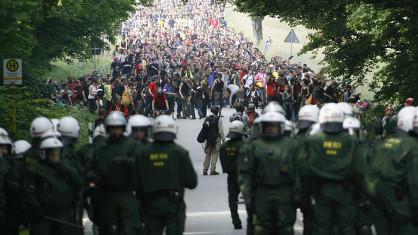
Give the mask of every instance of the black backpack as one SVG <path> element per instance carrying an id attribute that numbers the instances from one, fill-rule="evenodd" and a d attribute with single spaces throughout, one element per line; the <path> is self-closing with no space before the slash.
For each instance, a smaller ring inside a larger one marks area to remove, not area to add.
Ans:
<path id="1" fill-rule="evenodd" d="M 202 142 L 206 141 L 208 146 L 216 146 L 217 140 L 219 136 L 219 125 L 218 127 L 219 118 L 213 115 L 207 117 L 197 138 L 198 143 L 204 143 Z"/>

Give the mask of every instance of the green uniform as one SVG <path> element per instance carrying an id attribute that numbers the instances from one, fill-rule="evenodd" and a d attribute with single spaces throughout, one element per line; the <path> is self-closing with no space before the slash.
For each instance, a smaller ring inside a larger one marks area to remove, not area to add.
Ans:
<path id="1" fill-rule="evenodd" d="M 293 225 L 296 219 L 296 208 L 294 204 L 294 189 L 298 184 L 298 180 L 293 161 L 292 155 L 297 151 L 297 147 L 294 141 L 287 137 L 272 139 L 260 139 L 253 141 L 248 150 L 242 153 L 244 158 L 240 165 L 239 174 L 242 192 L 245 197 L 249 195 L 254 195 L 256 208 L 255 233 L 261 235 L 272 234 L 293 235 Z"/>
<path id="2" fill-rule="evenodd" d="M 238 210 L 238 197 L 240 192 L 239 188 L 238 179 L 238 166 L 239 150 L 245 143 L 243 140 L 239 139 L 237 140 L 230 140 L 223 144 L 220 148 L 220 159 L 223 171 L 228 174 L 227 180 L 228 194 L 228 201 L 231 214 L 232 222 L 235 227 L 241 227 L 241 221 L 239 217 Z"/>
<path id="3" fill-rule="evenodd" d="M 28 165 L 32 164 L 33 163 L 38 161 L 40 157 L 40 151 L 39 147 L 35 146 L 32 146 L 23 156 L 25 164 Z"/>
<path id="4" fill-rule="evenodd" d="M 355 200 L 355 182 L 353 177 L 355 170 L 354 163 L 355 141 L 348 133 L 343 132 L 336 134 L 329 134 L 323 133 L 306 138 L 304 149 L 300 154 L 307 154 L 308 159 L 313 192 L 312 200 L 313 208 L 313 235 L 331 234 L 332 228 L 337 226 L 338 234 L 345 235 L 351 235 L 355 234 L 356 227 L 355 222 L 356 211 Z"/>
<path id="5" fill-rule="evenodd" d="M 375 226 L 378 234 L 383 235 L 398 234 L 396 235 L 411 234 L 418 234 L 417 227 L 414 225 L 417 223 L 418 199 L 418 156 L 416 148 L 417 142 L 405 133 L 399 133 L 388 138 L 381 144 L 375 146 L 369 156 L 369 166 L 366 176 L 366 180 L 367 190 L 375 207 Z"/>
<path id="6" fill-rule="evenodd" d="M 300 194 L 301 198 L 297 205 L 300 209 L 303 214 L 303 235 L 312 235 L 313 219 L 313 208 L 311 202 L 312 189 L 311 186 L 311 179 L 309 173 L 309 166 L 307 156 L 306 154 L 294 154 L 295 158 L 295 163 L 297 170 L 299 177 L 300 175 L 301 190 Z M 306 133 L 298 133 L 294 138 L 294 139 L 301 150 L 305 144 L 305 140 L 307 137 Z"/>
<path id="7" fill-rule="evenodd" d="M 53 164 L 44 160 L 40 160 L 27 167 L 23 176 L 23 185 L 25 196 L 25 203 L 29 208 L 29 212 L 31 216 L 30 221 L 30 235 L 52 235 L 61 234 L 59 235 L 71 234 L 73 227 L 52 221 L 47 217 L 71 223 L 72 222 L 74 199 L 74 193 L 79 191 L 82 186 L 82 180 L 76 171 L 68 161 L 64 160 L 58 163 Z"/>
<path id="8" fill-rule="evenodd" d="M 254 195 L 250 194 L 252 195 L 247 195 L 245 196 L 251 198 L 247 199 L 245 203 L 246 210 L 247 214 L 247 225 L 246 234 L 249 235 L 253 235 L 254 233 L 254 226 L 255 208 L 255 204 Z M 242 187 L 244 187 L 242 180 L 243 179 L 240 175 L 241 169 L 242 166 L 246 166 L 244 164 L 244 157 L 242 157 L 252 153 L 252 142 L 256 140 L 255 138 L 247 142 L 242 146 L 241 145 L 240 151 L 239 153 L 241 157 L 238 159 L 238 181 L 241 192 Z M 249 187 L 249 188 L 253 189 L 253 186 Z"/>
<path id="9" fill-rule="evenodd" d="M 194 189 L 197 185 L 197 176 L 187 151 L 173 142 L 153 142 L 144 149 L 136 160 L 136 168 L 138 171 L 138 193 L 142 202 L 142 208 L 145 218 L 146 234 L 153 235 L 161 235 L 166 227 L 165 234 L 170 235 L 184 234 L 185 217 L 184 188 Z"/>
<path id="10" fill-rule="evenodd" d="M 5 178 L 5 189 L 7 201 L 5 222 L 4 229 L 7 235 L 19 235 L 19 227 L 23 220 L 23 213 L 21 203 L 23 198 L 23 194 L 21 184 L 21 177 L 23 170 L 23 163 L 15 159 L 11 156 L 6 158 L 8 162 L 10 167 Z"/>
<path id="11" fill-rule="evenodd" d="M 358 235 L 373 235 L 371 227 L 373 224 L 372 217 L 373 219 L 373 207 L 370 202 L 369 198 L 367 194 L 366 186 L 364 183 L 365 174 L 368 167 L 368 161 L 367 159 L 371 144 L 370 142 L 366 141 L 360 141 L 356 141 L 355 158 L 355 169 L 356 171 L 355 175 L 356 185 L 360 185 L 359 186 L 356 191 L 355 197 L 356 203 L 356 214 L 357 212 L 356 221 L 356 229 Z"/>
<path id="12" fill-rule="evenodd" d="M 77 170 L 80 175 L 84 174 L 83 173 L 83 168 L 80 157 L 74 146 L 67 146 L 63 148 L 63 158 L 68 160 L 68 161 L 72 163 Z"/>
<path id="13" fill-rule="evenodd" d="M 100 235 L 134 235 L 141 234 L 140 221 L 138 210 L 138 203 L 133 190 L 135 186 L 133 163 L 135 158 L 140 150 L 140 147 L 132 140 L 126 137 L 122 137 L 117 140 L 108 139 L 107 144 L 95 150 L 91 161 L 89 165 L 89 172 L 87 175 L 88 181 L 97 184 L 92 193 L 92 200 L 94 211 L 95 223 L 97 223 Z"/>
<path id="14" fill-rule="evenodd" d="M 9 172 L 10 167 L 9 163 L 7 161 L 4 157 L 0 157 L 0 227 L 3 228 L 3 224 L 4 222 L 7 202 L 6 197 L 6 185 L 5 187 L 6 179 L 5 181 L 8 170 Z"/>
<path id="15" fill-rule="evenodd" d="M 82 146 L 77 152 L 77 153 L 80 158 L 81 164 L 83 168 L 84 169 L 88 168 L 87 167 L 90 163 L 93 157 L 95 149 L 104 146 L 106 143 L 106 138 L 101 136 L 98 136 L 93 139 L 93 143 L 87 144 Z M 88 216 L 90 220 L 94 223 L 95 223 L 94 213 L 94 209 L 91 203 L 91 202 L 92 192 L 91 190 L 85 190 L 82 195 L 82 199 L 80 207 L 86 210 Z M 98 234 L 98 230 L 97 226 L 93 223 L 93 232 L 94 234 Z"/>

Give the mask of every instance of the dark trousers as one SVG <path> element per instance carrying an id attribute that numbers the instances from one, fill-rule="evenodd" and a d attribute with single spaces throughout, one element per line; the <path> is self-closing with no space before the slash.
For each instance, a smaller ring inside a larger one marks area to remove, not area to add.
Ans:
<path id="1" fill-rule="evenodd" d="M 228 174 L 227 180 L 228 194 L 228 201 L 233 225 L 236 226 L 241 225 L 241 221 L 239 217 L 238 210 L 238 197 L 240 192 L 238 182 L 238 176 L 235 174 Z"/>
<path id="2" fill-rule="evenodd" d="M 97 109 L 97 107 L 96 100 L 94 99 L 88 99 L 88 104 L 89 112 L 93 114 Z"/>

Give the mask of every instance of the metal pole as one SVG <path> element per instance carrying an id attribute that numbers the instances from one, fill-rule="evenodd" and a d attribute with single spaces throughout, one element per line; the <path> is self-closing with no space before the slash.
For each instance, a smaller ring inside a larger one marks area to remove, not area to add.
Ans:
<path id="1" fill-rule="evenodd" d="M 292 57 L 293 44 L 293 40 L 291 43 L 291 48 L 290 57 Z"/>
<path id="2" fill-rule="evenodd" d="M 94 65 L 94 70 L 95 74 L 97 70 L 96 59 L 96 54 L 95 56 L 96 52 L 95 42 L 93 45 L 94 48 L 93 49 Z"/>
<path id="3" fill-rule="evenodd" d="M 290 37 L 291 41 L 291 52 L 290 56 L 291 58 L 293 53 L 292 52 L 293 48 L 294 34 L 293 29 L 291 29 L 291 39 Z"/>

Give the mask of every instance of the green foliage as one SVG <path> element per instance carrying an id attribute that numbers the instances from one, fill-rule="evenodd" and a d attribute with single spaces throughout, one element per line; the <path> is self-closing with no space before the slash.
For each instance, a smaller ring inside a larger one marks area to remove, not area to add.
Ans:
<path id="1" fill-rule="evenodd" d="M 402 100 L 409 96 L 418 98 L 418 40 L 418 2 L 414 0 L 397 1 L 393 0 L 340 0 L 336 1 L 324 0 L 307 1 L 303 0 L 286 1 L 282 0 L 232 0 L 238 10 L 254 16 L 262 16 L 267 15 L 279 18 L 293 25 L 302 25 L 315 31 L 309 37 L 310 41 L 304 48 L 301 53 L 323 51 L 324 57 L 322 62 L 324 66 L 322 73 L 334 78 L 356 85 L 362 85 L 366 82 L 365 75 L 371 72 L 376 72 L 373 81 L 369 85 L 375 93 L 375 100 Z"/>
<path id="2" fill-rule="evenodd" d="M 88 123 L 94 123 L 95 117 L 84 110 L 73 107 L 63 107 L 56 104 L 49 100 L 44 98 L 47 93 L 47 86 L 38 80 L 33 80 L 30 86 L 16 87 L 0 87 L 0 126 L 4 127 L 14 139 L 23 139 L 30 140 L 30 125 L 32 120 L 37 117 L 42 116 L 50 118 L 59 118 L 70 115 L 77 119 L 80 123 L 81 129 L 81 137 L 79 143 L 80 145 L 88 142 Z"/>
<path id="3" fill-rule="evenodd" d="M 78 62 L 80 61 L 73 61 L 69 63 L 62 61 L 53 61 L 52 64 L 53 68 L 42 76 L 45 78 L 50 78 L 56 80 L 66 80 L 70 76 L 77 78 L 85 75 L 90 74 L 94 71 L 94 61 Z M 102 56 L 97 56 L 97 71 L 101 73 L 104 77 L 108 73 L 110 73 L 110 65 L 112 60 L 110 55 L 106 55 Z"/>
<path id="4" fill-rule="evenodd" d="M 33 74 L 45 71 L 51 61 L 55 59 L 77 59 L 84 61 L 92 56 L 91 50 L 93 40 L 96 44 L 101 44 L 105 45 L 105 42 L 114 42 L 115 36 L 119 33 L 120 25 L 129 15 L 133 10 L 133 0 L 58 0 L 60 1 L 22 0 L 17 1 L 11 0 L 2 0 L 0 4 L 0 26 L 2 30 L 0 38 L 0 58 L 22 58 L 25 72 Z"/>
<path id="5" fill-rule="evenodd" d="M 82 138 L 80 143 L 85 143 L 87 139 L 87 122 L 94 122 L 94 117 L 87 112 L 75 108 L 58 106 L 47 99 L 48 95 L 48 88 L 41 79 L 28 78 L 28 74 L 39 77 L 52 70 L 56 71 L 65 66 L 58 62 L 58 68 L 51 65 L 51 61 L 62 61 L 69 62 L 80 61 L 77 65 L 84 66 L 86 61 L 91 61 L 93 44 L 107 47 L 109 43 L 113 43 L 119 32 L 121 23 L 126 20 L 134 9 L 134 4 L 150 4 L 149 0 L 53 0 L 1 0 L 0 5 L 0 59 L 7 58 L 22 58 L 23 62 L 24 82 L 24 87 L 0 87 L 0 125 L 6 127 L 13 137 L 20 139 L 29 139 L 29 129 L 31 121 L 36 117 L 41 116 L 52 118 L 59 118 L 70 114 L 79 120 L 82 130 Z M 65 74 L 73 76 L 78 74 Z M 73 68 L 70 72 L 77 70 Z M 0 76 L 3 77 L 1 69 Z"/>

